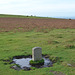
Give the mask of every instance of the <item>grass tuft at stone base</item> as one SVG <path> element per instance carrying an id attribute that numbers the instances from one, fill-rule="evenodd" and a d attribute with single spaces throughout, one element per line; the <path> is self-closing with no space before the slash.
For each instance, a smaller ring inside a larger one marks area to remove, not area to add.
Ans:
<path id="1" fill-rule="evenodd" d="M 30 62 L 30 65 L 34 66 L 39 65 L 39 66 L 44 65 L 44 59 L 35 61 L 31 60 Z"/>

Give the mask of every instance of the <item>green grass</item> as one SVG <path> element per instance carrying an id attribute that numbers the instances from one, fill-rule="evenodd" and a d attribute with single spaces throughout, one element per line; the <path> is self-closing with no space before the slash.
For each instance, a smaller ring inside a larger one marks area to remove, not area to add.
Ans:
<path id="1" fill-rule="evenodd" d="M 38 65 L 42 66 L 40 65 L 44 65 L 44 59 L 40 60 L 32 61 L 34 60 L 29 61 L 30 64 L 34 66 Z"/>
<path id="2" fill-rule="evenodd" d="M 32 16 L 24 15 L 26 16 L 22 15 L 14 15 L 4 14 L 0 14 L 0 17 L 4 17 L 5 19 L 5 17 L 16 18 L 53 18 L 51 17 L 42 17 L 36 16 L 30 15 Z"/>
<path id="3" fill-rule="evenodd" d="M 55 75 L 51 72 L 49 71 L 55 71 L 64 73 L 66 75 L 75 75 L 75 29 L 52 29 L 54 30 L 50 30 L 48 33 L 40 32 L 31 31 L 29 32 L 2 32 L 0 34 L 0 75 Z M 47 54 L 52 57 L 56 57 L 60 58 L 60 62 L 57 62 L 53 64 L 53 67 L 42 68 L 28 71 L 22 71 L 24 70 L 18 71 L 10 68 L 11 65 L 10 64 L 4 65 L 5 62 L 1 60 L 3 59 L 4 60 L 14 57 L 12 56 L 23 55 L 31 55 L 32 53 L 32 48 L 34 47 L 42 47 L 42 54 Z M 71 67 L 66 64 L 70 64 L 72 65 Z M 67 46 L 72 46 L 71 48 Z"/>

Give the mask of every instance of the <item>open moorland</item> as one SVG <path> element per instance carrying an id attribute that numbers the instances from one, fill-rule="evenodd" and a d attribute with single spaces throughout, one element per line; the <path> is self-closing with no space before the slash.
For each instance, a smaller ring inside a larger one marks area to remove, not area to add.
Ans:
<path id="1" fill-rule="evenodd" d="M 0 75 L 75 75 L 75 20 L 65 19 L 61 19 L 45 18 L 37 18 L 25 17 L 20 17 L 18 18 L 14 16 L 15 17 L 6 17 L 2 16 L 4 17 L 0 17 Z M 32 53 L 32 48 L 34 47 L 41 47 L 42 49 L 42 54 L 45 55 L 49 56 L 50 59 L 54 62 L 52 67 L 42 68 L 36 69 L 38 68 L 32 68 L 32 70 L 28 71 L 22 70 L 18 71 L 11 68 L 12 64 L 9 63 L 12 61 L 13 56 L 17 56 L 26 55 L 24 56 L 31 55 Z"/>
<path id="2" fill-rule="evenodd" d="M 43 18 L 45 19 L 41 18 L 37 19 L 38 18 L 6 18 L 2 17 L 4 18 L 0 18 L 0 32 L 4 32 L 13 31 L 25 31 L 23 32 L 28 31 L 34 30 L 37 31 L 45 31 L 56 28 L 57 29 L 61 29 L 72 28 L 70 29 L 75 28 L 75 20 L 61 19 L 51 19 L 47 18 L 49 19 L 45 18 L 47 19 Z"/>

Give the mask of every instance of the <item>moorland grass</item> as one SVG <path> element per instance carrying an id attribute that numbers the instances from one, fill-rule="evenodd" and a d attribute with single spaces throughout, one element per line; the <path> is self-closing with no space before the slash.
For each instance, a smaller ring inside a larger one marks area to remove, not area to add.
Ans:
<path id="1" fill-rule="evenodd" d="M 1 32 L 0 35 L 0 75 L 54 75 L 54 73 L 50 71 L 55 71 L 64 73 L 66 75 L 75 75 L 75 29 L 54 29 L 47 32 L 48 33 L 42 32 L 37 32 L 33 31 L 27 32 Z M 15 70 L 10 68 L 12 64 L 5 64 L 7 65 L 3 64 L 6 62 L 2 60 L 6 60 L 15 56 L 22 55 L 31 55 L 32 53 L 32 48 L 35 47 L 37 47 L 35 46 L 42 47 L 42 54 L 47 54 L 52 57 L 56 57 L 60 58 L 60 61 L 55 63 L 54 63 L 52 67 L 43 68 L 27 71 L 20 70 L 20 71 Z M 67 64 L 71 64 L 73 66 L 68 66 Z M 70 46 L 72 47 L 69 47 Z"/>

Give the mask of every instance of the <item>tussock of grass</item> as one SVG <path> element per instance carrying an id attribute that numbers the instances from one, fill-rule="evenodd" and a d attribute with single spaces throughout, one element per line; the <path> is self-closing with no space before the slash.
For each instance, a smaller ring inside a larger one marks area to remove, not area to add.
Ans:
<path id="1" fill-rule="evenodd" d="M 71 45 L 69 44 L 65 46 L 66 50 L 68 47 L 68 49 L 72 49 L 75 48 L 75 45 Z"/>
<path id="2" fill-rule="evenodd" d="M 31 60 L 30 63 L 30 65 L 34 66 L 38 65 L 42 66 L 40 65 L 44 65 L 44 59 L 40 60 L 36 60 L 36 61 Z"/>

